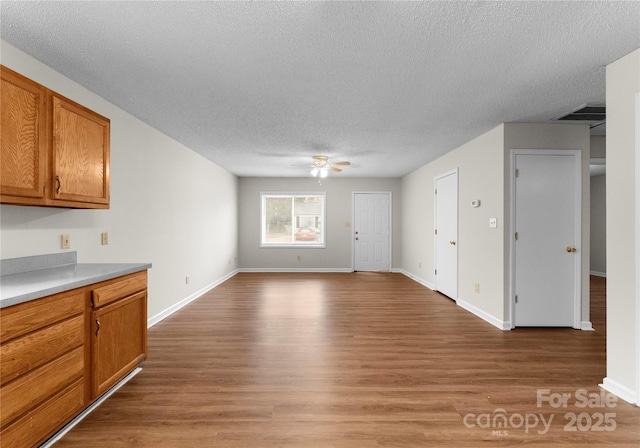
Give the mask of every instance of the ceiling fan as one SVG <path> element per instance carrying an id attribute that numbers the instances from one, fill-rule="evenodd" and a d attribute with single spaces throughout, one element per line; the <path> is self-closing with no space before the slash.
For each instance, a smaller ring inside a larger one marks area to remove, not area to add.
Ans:
<path id="1" fill-rule="evenodd" d="M 317 155 L 313 157 L 313 164 L 310 172 L 312 176 L 317 177 L 323 178 L 327 177 L 329 171 L 338 172 L 343 171 L 337 166 L 349 166 L 351 162 L 347 161 L 328 163 L 328 156 L 322 155 Z"/>

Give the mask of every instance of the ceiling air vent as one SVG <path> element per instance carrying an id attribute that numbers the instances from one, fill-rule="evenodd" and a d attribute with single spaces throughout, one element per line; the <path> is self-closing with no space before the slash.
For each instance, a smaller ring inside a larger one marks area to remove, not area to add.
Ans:
<path id="1" fill-rule="evenodd" d="M 552 121 L 556 121 L 580 123 L 589 123 L 592 128 L 600 125 L 606 121 L 606 107 L 602 104 L 586 104 L 588 105 L 583 105 L 570 112 L 553 119 Z"/>

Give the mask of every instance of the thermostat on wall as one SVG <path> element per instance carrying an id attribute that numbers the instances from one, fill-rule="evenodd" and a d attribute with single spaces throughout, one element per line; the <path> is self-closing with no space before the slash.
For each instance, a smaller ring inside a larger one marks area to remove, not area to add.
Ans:
<path id="1" fill-rule="evenodd" d="M 480 205 L 480 200 L 472 200 L 471 202 L 471 206 L 475 208 L 479 207 Z"/>

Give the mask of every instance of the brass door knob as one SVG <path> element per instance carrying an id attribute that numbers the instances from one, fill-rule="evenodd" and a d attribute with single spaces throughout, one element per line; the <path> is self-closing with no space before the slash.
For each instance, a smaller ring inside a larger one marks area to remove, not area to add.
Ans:
<path id="1" fill-rule="evenodd" d="M 450 240 L 450 245 L 456 245 L 456 242 L 452 240 L 451 242 Z"/>
<path id="2" fill-rule="evenodd" d="M 568 253 L 572 253 L 577 252 L 577 249 L 576 248 L 571 246 L 567 246 L 566 249 L 566 250 Z"/>

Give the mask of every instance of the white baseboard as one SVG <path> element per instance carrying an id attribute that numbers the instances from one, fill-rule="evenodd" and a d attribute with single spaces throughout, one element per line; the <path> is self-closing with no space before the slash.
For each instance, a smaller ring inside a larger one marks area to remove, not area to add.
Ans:
<path id="1" fill-rule="evenodd" d="M 161 312 L 148 319 L 148 328 L 149 328 L 176 312 L 201 296 L 230 278 L 236 275 L 240 270 L 235 270 L 218 280 L 206 286 Z"/>
<path id="2" fill-rule="evenodd" d="M 607 276 L 606 272 L 592 271 L 591 270 L 590 275 L 601 277 L 607 277 Z"/>
<path id="3" fill-rule="evenodd" d="M 603 383 L 599 385 L 599 386 L 631 404 L 640 405 L 637 398 L 637 393 L 631 389 L 621 384 L 616 381 L 609 378 L 604 378 Z"/>
<path id="4" fill-rule="evenodd" d="M 350 273 L 354 270 L 350 268 L 243 268 L 238 270 L 239 272 L 248 273 L 276 273 L 280 272 L 285 273 L 312 273 L 316 272 L 321 273 Z"/>
<path id="5" fill-rule="evenodd" d="M 432 284 L 421 278 L 414 275 L 409 272 L 402 269 L 398 269 L 393 272 L 403 273 L 402 274 L 417 282 L 431 290 L 435 290 L 435 286 Z"/>
<path id="6" fill-rule="evenodd" d="M 508 321 L 503 321 L 489 314 L 477 307 L 459 298 L 456 302 L 457 305 L 473 314 L 482 319 L 501 330 L 505 331 L 507 330 L 511 330 L 511 323 Z"/>
<path id="7" fill-rule="evenodd" d="M 580 328 L 581 330 L 586 331 L 594 331 L 592 324 L 590 321 L 581 321 Z"/>

